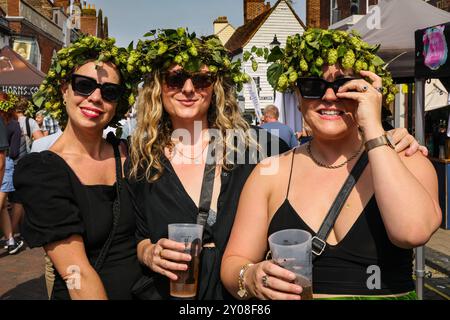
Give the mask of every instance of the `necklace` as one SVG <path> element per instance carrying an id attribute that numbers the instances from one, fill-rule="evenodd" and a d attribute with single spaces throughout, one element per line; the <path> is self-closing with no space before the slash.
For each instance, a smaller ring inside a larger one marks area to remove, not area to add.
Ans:
<path id="1" fill-rule="evenodd" d="M 209 144 L 208 142 L 202 149 L 201 153 L 199 153 L 199 155 L 192 157 L 186 155 L 179 149 L 175 146 L 174 148 L 175 154 L 178 153 L 183 157 L 187 159 L 194 160 L 198 159 L 201 155 L 202 156 L 206 148 Z"/>
<path id="2" fill-rule="evenodd" d="M 308 143 L 306 147 L 307 152 L 310 157 L 314 162 L 316 164 L 321 167 L 324 167 L 330 169 L 335 169 L 339 168 L 343 166 L 349 162 L 354 159 L 361 153 L 364 148 L 364 141 L 362 141 L 360 148 L 350 157 L 344 162 L 340 164 L 336 165 L 328 165 L 321 162 L 314 157 L 311 150 L 311 141 Z"/>

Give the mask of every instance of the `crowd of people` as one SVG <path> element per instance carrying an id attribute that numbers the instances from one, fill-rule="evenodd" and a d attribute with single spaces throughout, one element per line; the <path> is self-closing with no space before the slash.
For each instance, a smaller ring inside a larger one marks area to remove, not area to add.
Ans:
<path id="1" fill-rule="evenodd" d="M 171 299 L 169 282 L 178 279 L 178 272 L 186 269 L 192 256 L 183 252 L 185 244 L 168 239 L 168 225 L 174 223 L 196 223 L 204 226 L 196 299 L 300 299 L 302 287 L 291 282 L 296 276 L 266 259 L 268 236 L 281 229 L 298 228 L 316 235 L 343 182 L 358 162 L 369 159 L 367 165 L 324 242 L 323 252 L 314 261 L 313 290 L 315 298 L 381 298 L 403 299 L 415 297 L 412 276 L 412 248 L 425 244 L 440 224 L 441 214 L 437 197 L 437 179 L 424 149 L 403 129 L 395 129 L 386 133 L 381 124 L 381 107 L 390 93 L 389 74 L 379 69 L 360 69 L 355 62 L 349 64 L 348 57 L 330 58 L 319 66 L 312 59 L 323 56 L 322 52 L 313 52 L 305 63 L 315 64 L 309 70 L 290 56 L 303 57 L 310 33 L 298 37 L 299 48 L 288 43 L 280 62 L 287 70 L 278 74 L 275 89 L 291 89 L 296 93 L 308 132 L 297 133 L 279 121 L 278 109 L 271 105 L 264 109 L 264 122 L 259 128 L 248 124 L 239 109 L 235 93 L 249 77 L 240 70 L 240 61 L 230 61 L 227 51 L 216 37 L 198 37 L 181 29 L 152 31 L 149 39 L 139 42 L 134 50 L 117 47 L 113 40 L 86 36 L 57 53 L 47 77 L 36 97 L 45 110 L 37 113 L 37 121 L 24 117 L 22 108 L 12 117 L 2 109 L 0 125 L 0 173 L 3 177 L 0 201 L 5 208 L 6 195 L 15 190 L 15 203 L 24 209 L 20 232 L 29 247 L 44 247 L 46 255 L 46 278 L 50 299 Z M 372 54 L 356 35 L 315 29 L 314 36 L 330 35 L 329 53 L 342 43 L 353 44 L 358 41 L 361 54 Z M 379 263 L 383 273 L 382 287 L 376 290 L 366 288 L 366 266 Z M 28 136 L 34 147 L 17 163 L 13 173 L 7 164 L 20 157 L 19 126 L 23 127 L 21 137 Z M 3 232 L 11 254 L 18 252 L 23 240 L 14 240 L 13 228 L 2 218 Z M 123 130 L 105 135 L 105 128 L 116 128 L 122 126 Z M 60 130 L 45 121 L 46 117 L 58 121 Z"/>

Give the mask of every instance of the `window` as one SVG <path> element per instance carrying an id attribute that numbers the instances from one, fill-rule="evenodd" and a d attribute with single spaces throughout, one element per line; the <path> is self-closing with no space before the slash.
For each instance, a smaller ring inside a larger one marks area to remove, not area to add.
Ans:
<path id="1" fill-rule="evenodd" d="M 350 7 L 350 11 L 351 15 L 355 15 L 359 14 L 359 0 L 351 0 Z"/>
<path id="2" fill-rule="evenodd" d="M 330 0 L 330 24 L 333 24 L 340 20 L 340 9 L 339 11 L 337 0 Z"/>

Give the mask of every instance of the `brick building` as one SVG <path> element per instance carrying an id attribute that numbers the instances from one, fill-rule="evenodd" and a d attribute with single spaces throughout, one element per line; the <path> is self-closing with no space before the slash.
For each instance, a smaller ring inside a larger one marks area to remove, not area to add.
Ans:
<path id="1" fill-rule="evenodd" d="M 244 24 L 248 22 L 263 13 L 271 9 L 270 2 L 264 3 L 264 0 L 244 0 Z"/>
<path id="2" fill-rule="evenodd" d="M 306 0 L 306 23 L 308 27 L 314 27 L 327 29 L 331 25 L 353 15 L 363 15 L 367 13 L 367 6 L 375 5 L 378 4 L 378 0 Z M 446 11 L 450 11 L 450 0 L 423 0 L 430 4 Z"/>
<path id="3" fill-rule="evenodd" d="M 71 13 L 69 15 L 73 17 L 74 21 L 75 28 L 76 28 L 83 33 L 92 35 L 100 37 L 105 37 L 107 34 L 108 26 L 107 17 L 103 18 L 102 10 L 97 10 L 94 5 L 88 4 L 84 0 L 82 4 L 80 0 L 54 0 L 54 6 L 62 8 L 66 12 Z M 72 1 L 72 8 L 70 5 Z M 73 10 L 70 12 L 70 8 Z"/>
<path id="4" fill-rule="evenodd" d="M 63 46 L 63 29 L 53 21 L 53 3 L 49 0 L 0 0 L 0 7 L 6 14 L 6 19 L 8 20 L 11 33 L 10 46 L 29 62 L 42 71 L 47 72 L 51 64 L 52 55 Z"/>
<path id="5" fill-rule="evenodd" d="M 432 5 L 440 9 L 444 10 L 448 12 L 450 12 L 450 0 L 428 0 L 427 2 Z"/>

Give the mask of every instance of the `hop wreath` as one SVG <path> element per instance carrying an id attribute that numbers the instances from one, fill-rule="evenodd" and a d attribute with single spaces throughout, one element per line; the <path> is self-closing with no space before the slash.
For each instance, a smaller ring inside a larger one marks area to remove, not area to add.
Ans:
<path id="1" fill-rule="evenodd" d="M 219 74 L 230 80 L 237 86 L 237 90 L 240 91 L 244 83 L 249 81 L 249 76 L 241 71 L 241 60 L 231 62 L 228 51 L 216 36 L 211 36 L 198 38 L 195 33 L 190 33 L 185 28 L 169 29 L 153 30 L 143 36 L 151 39 L 139 41 L 134 52 L 131 52 L 128 62 L 128 71 L 133 72 L 137 71 L 144 75 L 150 73 L 155 70 L 166 70 L 171 66 L 175 64 L 182 66 L 187 72 L 198 72 L 203 65 L 206 65 L 211 73 Z"/>
<path id="2" fill-rule="evenodd" d="M 132 49 L 132 43 L 128 49 L 117 47 L 114 38 L 101 39 L 94 36 L 83 35 L 68 47 L 61 49 L 57 54 L 46 77 L 40 86 L 39 90 L 33 96 L 33 101 L 36 106 L 40 108 L 44 107 L 51 116 L 59 121 L 59 123 L 63 128 L 67 123 L 67 114 L 63 102 L 63 98 L 61 88 L 64 83 L 68 82 L 75 69 L 80 66 L 89 61 L 95 61 L 96 65 L 100 66 L 105 62 L 112 62 L 120 72 L 122 80 L 124 92 L 118 103 L 115 115 L 109 124 L 110 126 L 117 127 L 119 122 L 134 103 L 137 92 L 137 85 L 140 79 L 138 75 L 128 72 L 129 68 L 128 63 L 130 52 Z"/>
<path id="3" fill-rule="evenodd" d="M 249 52 L 244 52 L 244 61 L 252 60 L 252 69 L 256 70 L 258 66 L 253 54 L 265 58 L 267 62 L 272 63 L 267 72 L 268 80 L 272 87 L 279 91 L 283 92 L 289 88 L 295 86 L 299 76 L 314 76 L 321 77 L 323 64 L 332 65 L 338 63 L 345 69 L 352 69 L 357 75 L 362 70 L 367 70 L 375 73 L 382 78 L 383 94 L 387 105 L 393 101 L 398 91 L 389 72 L 385 68 L 385 63 L 376 53 L 380 46 L 371 46 L 362 40 L 360 36 L 356 31 L 348 32 L 337 30 L 309 29 L 301 36 L 296 34 L 287 38 L 285 48 L 276 47 L 271 50 L 254 48 Z"/>
<path id="4" fill-rule="evenodd" d="M 15 108 L 16 105 L 19 100 L 19 98 L 15 95 L 11 93 L 5 93 L 5 99 L 1 101 L 0 102 L 0 110 L 6 112 L 10 111 L 10 110 Z"/>

